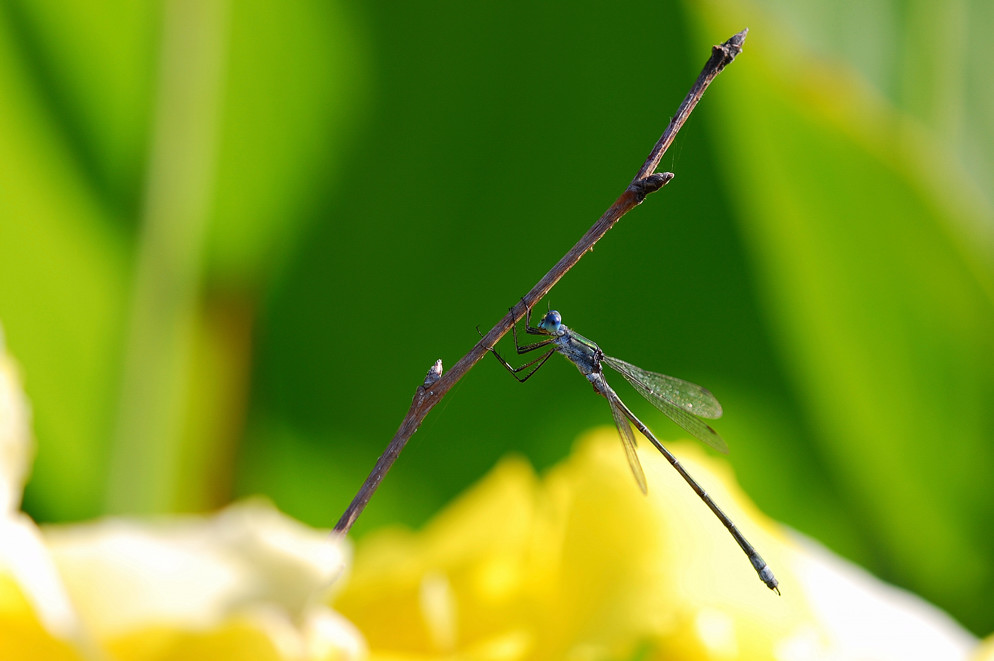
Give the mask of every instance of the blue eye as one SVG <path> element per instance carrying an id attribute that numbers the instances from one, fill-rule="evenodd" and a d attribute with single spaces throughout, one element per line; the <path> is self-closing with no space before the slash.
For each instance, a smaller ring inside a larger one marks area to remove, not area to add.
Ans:
<path id="1" fill-rule="evenodd" d="M 539 328 L 552 332 L 558 332 L 561 325 L 561 316 L 559 312 L 555 310 L 551 310 L 545 315 L 539 324 Z"/>

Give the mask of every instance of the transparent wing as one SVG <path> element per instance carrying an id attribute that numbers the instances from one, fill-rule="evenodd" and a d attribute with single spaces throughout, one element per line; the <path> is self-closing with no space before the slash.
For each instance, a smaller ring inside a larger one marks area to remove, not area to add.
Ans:
<path id="1" fill-rule="evenodd" d="M 700 418 L 714 419 L 722 415 L 721 405 L 708 390 L 695 384 L 662 374 L 649 372 L 619 359 L 605 356 L 603 361 L 622 375 L 645 398 L 674 422 L 692 435 L 713 448 L 724 453 L 728 452 L 727 445 L 714 429 Z"/>
<path id="2" fill-rule="evenodd" d="M 647 494 L 647 481 L 636 452 L 636 440 L 630 423 L 616 402 L 617 395 L 606 397 L 610 405 L 613 418 L 621 438 L 628 462 L 637 483 L 643 494 Z"/>
<path id="3" fill-rule="evenodd" d="M 687 411 L 699 417 L 714 419 L 721 417 L 723 408 L 710 391 L 698 385 L 673 377 L 648 371 L 616 358 L 605 356 L 603 360 L 611 367 L 621 373 L 645 398 L 658 407 L 659 400 Z"/>

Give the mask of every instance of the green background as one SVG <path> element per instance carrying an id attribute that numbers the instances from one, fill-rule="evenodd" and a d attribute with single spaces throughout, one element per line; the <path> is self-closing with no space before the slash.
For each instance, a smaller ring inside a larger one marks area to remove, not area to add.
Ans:
<path id="1" fill-rule="evenodd" d="M 720 424 L 738 480 L 765 512 L 946 609 L 979 635 L 993 630 L 994 454 L 994 91 L 986 66 L 994 6 L 986 2 L 826 2 L 488 3 L 166 2 L 8 0 L 0 7 L 0 321 L 32 402 L 38 451 L 24 506 L 39 522 L 80 520 L 105 514 L 206 511 L 246 494 L 265 493 L 283 510 L 315 526 L 332 526 L 396 429 L 428 367 L 439 357 L 449 367 L 542 276 L 626 187 L 715 44 L 750 26 L 744 54 L 720 76 L 661 164 L 677 178 L 622 221 L 553 291 L 549 299 L 569 324 L 621 359 L 707 385 L 726 407 Z M 417 526 L 509 452 L 523 453 L 541 469 L 563 458 L 583 429 L 610 423 L 609 411 L 565 360 L 554 361 L 523 387 L 488 359 L 469 373 L 427 419 L 354 529 L 357 535 L 394 521 Z M 683 436 L 619 382 L 619 391 L 665 440 Z"/>

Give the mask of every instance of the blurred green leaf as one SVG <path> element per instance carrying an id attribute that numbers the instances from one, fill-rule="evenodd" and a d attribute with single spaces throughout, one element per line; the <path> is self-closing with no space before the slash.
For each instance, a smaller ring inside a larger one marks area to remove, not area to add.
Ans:
<path id="1" fill-rule="evenodd" d="M 134 211 L 141 198 L 142 164 L 146 152 L 150 109 L 153 102 L 156 43 L 160 30 L 161 12 L 157 3 L 110 0 L 94 3 L 78 0 L 59 2 L 35 2 L 12 0 L 0 7 L 0 20 L 6 24 L 4 39 L 12 50 L 3 65 L 23 76 L 38 104 L 36 109 L 49 120 L 46 129 L 51 139 L 56 139 L 80 181 L 103 206 L 115 212 L 111 222 L 135 224 Z"/>
<path id="2" fill-rule="evenodd" d="M 311 220 L 316 198 L 335 186 L 346 150 L 354 146 L 355 125 L 367 104 L 365 40 L 354 19 L 340 3 L 316 2 L 273 3 L 267 0 L 248 0 L 232 3 L 228 57 L 221 119 L 216 190 L 216 214 L 211 225 L 209 268 L 216 279 L 238 283 L 259 283 L 264 276 L 277 275 Z"/>
<path id="3" fill-rule="evenodd" d="M 25 35 L 23 22 L 9 19 L 13 5 L 0 12 L 0 96 L 5 102 L 0 118 L 0 311 L 11 350 L 26 367 L 25 385 L 35 411 L 35 432 L 47 441 L 34 466 L 35 481 L 62 485 L 64 492 L 29 491 L 39 512 L 59 511 L 73 517 L 97 511 L 106 447 L 106 426 L 111 412 L 127 265 L 125 242 L 113 231 L 113 215 L 89 182 L 61 114 L 54 111 L 42 76 L 37 75 L 38 57 L 18 46 L 34 38 Z"/>
<path id="4" fill-rule="evenodd" d="M 970 177 L 940 135 L 929 132 L 871 90 L 855 71 L 817 59 L 775 22 L 731 4 L 711 3 L 700 13 L 709 34 L 729 34 L 749 23 L 751 30 L 744 55 L 710 99 L 725 156 L 722 161 L 754 259 L 781 354 L 796 383 L 817 434 L 821 456 L 834 475 L 853 525 L 867 544 L 862 560 L 883 574 L 947 606 L 960 602 L 959 616 L 976 625 L 994 583 L 988 559 L 994 549 L 980 522 L 994 516 L 994 505 L 980 496 L 994 463 L 990 440 L 994 427 L 994 286 L 994 269 L 987 235 L 994 217 L 975 193 Z"/>
<path id="5" fill-rule="evenodd" d="M 333 181 L 363 100 L 362 33 L 338 4 L 314 1 L 281 5 L 260 1 L 235 2 L 91 3 L 71 0 L 63 3 L 9 2 L 0 7 L 0 90 L 5 106 L 0 122 L 0 312 L 13 350 L 24 363 L 41 445 L 34 484 L 62 485 L 63 489 L 28 489 L 28 503 L 43 516 L 76 518 L 100 512 L 102 492 L 125 509 L 200 508 L 227 499 L 233 453 L 247 405 L 253 301 L 279 271 L 312 219 L 314 199 Z"/>

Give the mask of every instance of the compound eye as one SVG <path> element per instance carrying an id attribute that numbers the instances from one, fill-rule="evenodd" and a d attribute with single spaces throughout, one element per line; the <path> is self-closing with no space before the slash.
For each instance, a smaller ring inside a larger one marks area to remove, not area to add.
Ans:
<path id="1" fill-rule="evenodd" d="M 551 332 L 558 332 L 561 325 L 561 316 L 559 312 L 555 310 L 551 310 L 544 316 L 539 325 L 541 329 Z"/>

